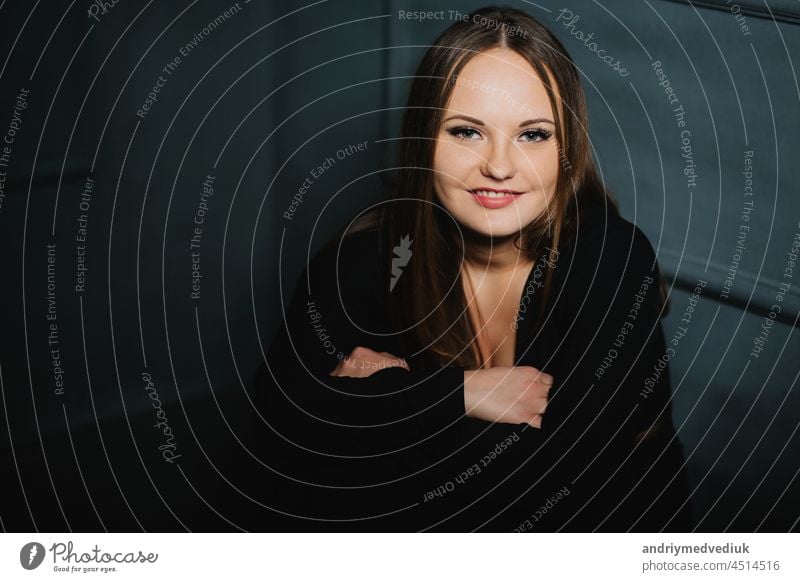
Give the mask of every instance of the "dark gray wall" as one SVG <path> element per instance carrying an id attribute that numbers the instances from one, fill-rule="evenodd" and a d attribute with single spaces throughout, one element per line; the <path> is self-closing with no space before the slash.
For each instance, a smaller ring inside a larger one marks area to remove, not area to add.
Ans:
<path id="1" fill-rule="evenodd" d="M 207 35 L 202 30 L 235 2 L 120 3 L 94 20 L 80 4 L 7 2 L 0 10 L 4 64 L 0 77 L 0 133 L 6 134 L 20 89 L 31 89 L 10 156 L 0 216 L 0 246 L 4 268 L 1 344 L 3 469 L 12 492 L 0 509 L 3 526 L 10 529 L 215 529 L 268 523 L 269 513 L 252 477 L 269 474 L 239 443 L 248 437 L 248 381 L 279 322 L 282 294 L 291 291 L 307 257 L 360 210 L 378 201 L 409 80 L 423 51 L 452 20 L 410 21 L 399 19 L 399 10 L 472 10 L 484 2 L 385 2 L 245 3 Z M 786 530 L 797 526 L 798 440 L 798 275 L 786 278 L 787 254 L 800 228 L 797 196 L 800 98 L 794 60 L 800 55 L 800 16 L 795 2 L 770 2 L 775 20 L 755 3 L 741 3 L 741 16 L 719 2 L 611 1 L 546 2 L 511 2 L 531 12 L 562 39 L 585 77 L 596 160 L 627 217 L 648 233 L 672 287 L 672 311 L 664 323 L 668 340 L 676 333 L 698 280 L 708 283 L 671 361 L 676 425 L 687 452 L 699 530 Z M 191 234 L 206 175 L 216 176 L 200 241 L 201 297 L 192 300 Z M 174 434 L 180 463 L 164 463 L 144 375 L 151 377 Z M 299 187 L 325 159 L 360 141 L 367 149 L 337 161 L 311 184 L 290 221 L 283 217 Z M 58 344 L 48 345 L 47 244 L 54 244 Z M 76 293 L 78 216 L 87 214 L 86 288 Z M 749 355 L 783 283 L 791 283 L 759 357 Z M 680 128 L 652 65 L 658 60 L 684 110 L 686 127 Z M 585 32 L 630 72 L 621 77 L 575 36 Z M 688 181 L 680 130 L 688 130 L 696 180 Z M 58 346 L 64 377 L 64 394 L 56 394 L 51 349 Z M 169 76 L 161 70 L 199 33 L 202 37 Z M 166 80 L 145 118 L 136 115 L 161 74 Z M 745 197 L 745 151 L 752 151 L 753 197 Z M 79 207 L 87 176 L 95 180 L 88 211 Z M 741 225 L 751 227 L 737 254 Z M 563 7 L 579 19 L 565 25 Z M 729 289 L 724 283 L 737 260 Z"/>

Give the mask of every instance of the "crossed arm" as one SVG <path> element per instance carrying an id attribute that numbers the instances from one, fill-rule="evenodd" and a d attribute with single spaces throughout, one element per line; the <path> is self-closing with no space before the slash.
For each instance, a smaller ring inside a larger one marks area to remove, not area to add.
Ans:
<path id="1" fill-rule="evenodd" d="M 267 362 L 278 367 L 279 388 L 264 391 L 271 408 L 296 414 L 323 423 L 386 425 L 379 437 L 391 435 L 386 422 L 423 413 L 431 431 L 455 417 L 460 409 L 462 415 L 489 422 L 528 424 L 536 429 L 569 425 L 570 430 L 594 435 L 588 440 L 601 440 L 600 435 L 616 431 L 637 399 L 639 379 L 646 377 L 659 354 L 657 322 L 658 312 L 653 291 L 636 300 L 643 280 L 654 280 L 653 251 L 642 233 L 619 231 L 601 238 L 577 261 L 568 285 L 567 309 L 574 313 L 574 321 L 566 331 L 556 356 L 549 360 L 548 375 L 531 366 L 496 367 L 477 370 L 446 368 L 439 370 L 416 370 L 416 362 L 363 346 L 364 335 L 337 304 L 335 262 L 328 255 L 312 264 L 312 282 L 323 287 L 316 297 L 309 297 L 303 284 L 299 285 L 278 340 Z M 614 348 L 620 355 L 598 381 L 595 370 L 607 351 L 617 343 L 620 330 L 626 331 L 624 348 Z M 370 287 L 350 289 L 349 307 L 366 311 L 374 303 Z M 321 353 L 322 330 L 348 349 L 338 356 Z M 636 306 L 635 324 L 628 328 L 632 305 Z M 585 422 L 591 423 L 592 431 L 581 429 Z M 330 378 L 331 386 L 326 388 L 324 377 Z M 285 393 L 289 401 L 278 401 Z"/>
<path id="2" fill-rule="evenodd" d="M 553 383 L 553 377 L 529 366 L 515 366 L 513 367 L 497 367 L 481 370 L 469 370 L 464 372 L 464 391 L 465 409 L 467 416 L 487 421 L 514 423 L 527 423 L 535 428 L 541 428 L 542 416 L 546 410 L 548 393 Z M 411 370 L 406 360 L 385 352 L 378 352 L 366 347 L 358 346 L 349 355 L 340 361 L 330 375 L 336 377 L 346 377 L 365 378 L 382 369 L 396 367 Z"/>

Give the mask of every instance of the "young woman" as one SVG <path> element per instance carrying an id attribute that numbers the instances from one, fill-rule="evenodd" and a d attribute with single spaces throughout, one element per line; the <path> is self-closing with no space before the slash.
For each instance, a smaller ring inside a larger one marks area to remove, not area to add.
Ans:
<path id="1" fill-rule="evenodd" d="M 359 216 L 313 258 L 303 274 L 266 359 L 255 378 L 264 462 L 275 474 L 264 496 L 276 517 L 262 529 L 317 531 L 652 531 L 688 529 L 688 503 L 682 451 L 671 422 L 669 379 L 660 319 L 667 307 L 653 249 L 641 230 L 622 218 L 597 175 L 590 153 L 585 100 L 577 70 L 557 38 L 530 16 L 516 9 L 488 7 L 449 27 L 424 55 L 412 84 L 398 146 L 398 159 L 387 201 Z"/>

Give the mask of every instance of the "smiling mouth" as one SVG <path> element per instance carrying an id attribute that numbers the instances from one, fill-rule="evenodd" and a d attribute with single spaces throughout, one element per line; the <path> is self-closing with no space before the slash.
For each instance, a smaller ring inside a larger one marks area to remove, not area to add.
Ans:
<path id="1" fill-rule="evenodd" d="M 491 209 L 502 208 L 512 203 L 516 197 L 523 193 L 511 190 L 496 190 L 476 189 L 469 191 L 475 201 L 483 207 Z"/>
<path id="2" fill-rule="evenodd" d="M 512 190 L 508 189 L 475 189 L 469 190 L 472 194 L 484 197 L 495 198 L 501 198 L 507 196 L 514 196 L 522 194 L 522 192 Z"/>

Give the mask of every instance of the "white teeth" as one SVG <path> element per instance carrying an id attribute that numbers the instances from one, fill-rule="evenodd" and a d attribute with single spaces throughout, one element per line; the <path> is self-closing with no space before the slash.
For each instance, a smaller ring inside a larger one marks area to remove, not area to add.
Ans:
<path id="1" fill-rule="evenodd" d="M 509 194 L 505 193 L 477 190 L 473 193 L 485 197 L 497 198 L 501 198 L 506 196 Z"/>

